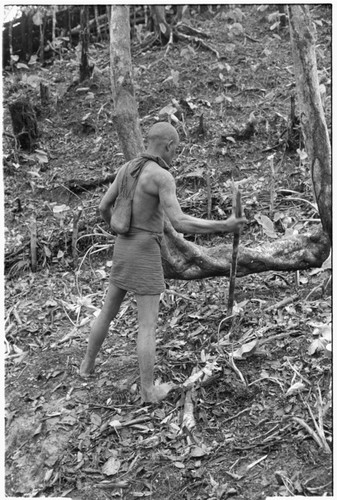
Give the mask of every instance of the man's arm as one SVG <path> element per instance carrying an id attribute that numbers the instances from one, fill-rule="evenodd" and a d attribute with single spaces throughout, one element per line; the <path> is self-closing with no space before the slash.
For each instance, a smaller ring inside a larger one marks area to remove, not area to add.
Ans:
<path id="1" fill-rule="evenodd" d="M 170 173 L 165 171 L 160 177 L 159 182 L 159 199 L 162 207 L 173 226 L 178 232 L 185 233 L 202 233 L 225 232 L 237 232 L 246 220 L 244 218 L 238 219 L 232 214 L 226 221 L 216 221 L 197 218 L 183 213 L 176 195 L 176 185 L 173 177 Z"/>

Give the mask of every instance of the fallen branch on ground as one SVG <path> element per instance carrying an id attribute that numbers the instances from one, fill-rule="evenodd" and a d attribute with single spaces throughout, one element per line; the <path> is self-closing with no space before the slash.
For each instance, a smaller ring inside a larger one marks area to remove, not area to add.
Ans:
<path id="1" fill-rule="evenodd" d="M 251 274 L 269 271 L 286 271 L 303 270 L 321 266 L 328 256 L 330 251 L 330 244 L 328 236 L 318 227 L 310 233 L 281 238 L 272 242 L 265 242 L 260 246 L 253 248 L 241 246 L 238 252 L 237 277 L 241 277 Z M 162 260 L 165 277 L 172 279 L 190 280 L 216 276 L 229 276 L 232 252 L 232 245 L 220 245 L 209 247 L 204 247 L 188 241 L 172 227 L 168 220 L 165 220 L 165 236 L 162 246 Z"/>
<path id="2" fill-rule="evenodd" d="M 298 294 L 294 294 L 294 295 L 285 298 L 279 302 L 270 306 L 264 310 L 266 311 L 264 312 L 269 312 L 273 310 L 279 309 L 290 303 L 293 303 L 294 301 L 299 299 L 299 295 Z"/>

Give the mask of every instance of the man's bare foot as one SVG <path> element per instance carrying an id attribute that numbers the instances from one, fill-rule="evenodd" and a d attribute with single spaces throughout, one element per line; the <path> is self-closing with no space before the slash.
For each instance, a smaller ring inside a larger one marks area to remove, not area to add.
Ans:
<path id="1" fill-rule="evenodd" d="M 80 377 L 83 378 L 89 378 L 93 376 L 95 367 L 94 365 L 91 365 L 84 360 L 83 360 L 80 366 L 79 373 Z"/>
<path id="2" fill-rule="evenodd" d="M 171 383 L 163 383 L 165 384 L 156 385 L 152 387 L 152 388 L 148 390 L 142 389 L 141 391 L 141 395 L 143 402 L 148 402 L 157 403 L 161 401 L 166 398 L 171 391 L 175 388 L 175 385 Z"/>

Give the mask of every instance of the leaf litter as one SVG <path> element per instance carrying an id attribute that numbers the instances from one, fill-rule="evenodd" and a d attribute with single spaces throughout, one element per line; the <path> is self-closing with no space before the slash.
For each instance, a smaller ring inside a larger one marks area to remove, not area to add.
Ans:
<path id="1" fill-rule="evenodd" d="M 159 380 L 173 382 L 176 386 L 169 398 L 160 405 L 141 405 L 138 392 L 139 382 L 135 353 L 136 325 L 135 300 L 128 297 L 99 357 L 95 377 L 84 382 L 77 377 L 78 368 L 85 349 L 91 321 L 101 306 L 102 288 L 108 278 L 110 254 L 99 260 L 89 255 L 77 273 L 70 270 L 64 245 L 54 250 L 52 240 L 59 242 L 71 221 L 73 206 L 68 199 L 59 199 L 47 208 L 54 219 L 44 236 L 45 255 L 50 265 L 35 273 L 20 274 L 6 283 L 5 359 L 6 365 L 6 472 L 7 492 L 13 495 L 59 495 L 95 499 L 107 498 L 106 494 L 122 498 L 237 498 L 258 499 L 269 494 L 322 494 L 331 492 L 331 456 L 332 434 L 331 411 L 331 299 L 320 288 L 321 275 L 331 273 L 331 260 L 317 272 L 301 273 L 302 283 L 294 273 L 275 274 L 271 272 L 242 279 L 237 286 L 233 323 L 229 331 L 226 316 L 227 279 L 222 278 L 186 283 L 170 281 L 168 290 L 161 298 L 161 310 L 158 328 L 156 374 Z M 177 67 L 152 80 L 151 93 L 156 96 L 159 112 L 174 115 L 186 100 L 188 112 L 208 110 L 209 135 L 201 146 L 196 144 L 177 159 L 178 176 L 191 188 L 190 197 L 182 196 L 184 209 L 203 213 L 207 207 L 207 195 L 202 184 L 204 171 L 201 148 L 210 148 L 221 160 L 221 168 L 226 171 L 227 154 L 245 170 L 239 152 L 253 156 L 253 142 L 244 144 L 228 135 L 226 147 L 215 144 L 220 115 L 227 111 L 229 122 L 235 112 L 239 116 L 231 130 L 245 121 L 241 106 L 253 107 L 276 97 L 267 93 L 269 73 L 266 66 L 261 69 L 264 102 L 244 90 L 245 69 L 236 50 L 235 36 L 242 37 L 248 18 L 238 18 L 240 8 L 235 11 L 237 25 L 230 30 L 234 42 L 225 46 L 229 64 L 213 65 L 212 74 L 201 74 L 183 93 L 184 68 Z M 247 245 L 262 237 L 266 241 L 285 231 L 296 230 L 303 220 L 314 215 L 310 203 L 298 204 L 298 200 L 288 200 L 278 190 L 274 202 L 281 203 L 274 215 L 269 213 L 270 192 L 264 188 L 270 172 L 255 158 L 249 169 L 249 182 L 254 188 L 254 197 L 242 179 L 244 203 L 256 222 L 247 232 Z M 227 178 L 215 174 L 212 194 L 218 201 L 218 212 L 226 213 L 229 198 L 222 195 Z M 209 63 L 209 54 L 193 48 L 183 54 L 184 66 L 195 70 L 196 56 Z M 51 165 L 54 173 L 63 175 L 64 169 L 44 146 L 38 153 L 40 163 Z M 74 116 L 88 117 L 95 107 L 86 108 L 78 93 L 71 95 Z M 69 161 L 84 175 L 81 161 L 74 162 L 74 139 L 61 151 L 64 165 Z M 89 155 L 93 144 L 83 139 L 77 152 L 91 170 L 96 160 Z M 273 133 L 276 139 L 284 121 L 283 101 L 275 111 Z M 102 140 L 97 145 L 101 158 L 110 165 L 111 158 Z M 140 106 L 145 106 L 148 91 L 145 85 L 139 90 Z M 56 118 L 53 131 L 57 140 L 64 133 Z M 280 172 L 281 188 L 289 188 L 287 172 Z M 98 104 L 102 121 L 109 93 Z M 240 90 L 240 96 L 229 95 L 236 77 Z M 151 63 L 151 53 L 139 56 L 145 68 Z M 10 240 L 22 246 L 22 236 L 13 233 Z M 102 191 L 86 202 L 96 207 Z M 261 111 L 269 120 L 272 112 L 262 106 Z M 105 56 L 95 52 L 97 63 Z M 260 62 L 249 54 L 250 64 Z M 255 24 L 256 31 L 264 36 L 264 31 Z M 28 212 L 36 209 L 33 199 Z M 234 73 L 238 64 L 242 75 Z M 213 24 L 203 21 L 210 30 Z M 227 77 L 234 81 L 223 84 Z"/>

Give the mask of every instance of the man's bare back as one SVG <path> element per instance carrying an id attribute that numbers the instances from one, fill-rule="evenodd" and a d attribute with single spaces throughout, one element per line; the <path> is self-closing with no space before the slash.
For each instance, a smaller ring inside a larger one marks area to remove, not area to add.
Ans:
<path id="1" fill-rule="evenodd" d="M 163 232 L 163 227 L 164 213 L 159 200 L 159 187 L 165 179 L 167 172 L 155 162 L 149 161 L 144 167 L 138 181 L 134 196 L 131 223 L 131 227 L 134 227 L 154 232 L 161 233 Z"/>

